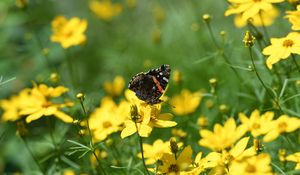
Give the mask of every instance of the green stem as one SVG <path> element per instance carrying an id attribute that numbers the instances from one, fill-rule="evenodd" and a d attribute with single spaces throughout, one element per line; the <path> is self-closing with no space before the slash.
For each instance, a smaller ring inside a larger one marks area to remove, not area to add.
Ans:
<path id="1" fill-rule="evenodd" d="M 69 77 L 71 81 L 72 86 L 75 87 L 76 82 L 74 76 L 74 71 L 71 58 L 71 54 L 70 52 L 69 54 L 70 50 L 65 49 L 66 56 L 67 70 L 68 68 Z"/>
<path id="2" fill-rule="evenodd" d="M 44 172 L 41 165 L 38 160 L 35 156 L 30 148 L 26 139 L 27 138 L 23 138 L 21 135 L 20 137 L 24 144 L 27 150 L 31 156 L 38 167 L 42 173 L 42 174 L 46 174 L 46 172 Z"/>
<path id="3" fill-rule="evenodd" d="M 278 101 L 272 94 L 269 90 L 264 82 L 260 76 L 258 72 L 255 64 L 254 61 L 252 53 L 252 50 L 250 46 L 249 48 L 249 52 L 253 68 L 254 71 L 257 77 L 262 85 L 265 89 L 267 93 L 273 100 L 275 102 L 281 113 L 283 113 L 283 112 Z"/>
<path id="4" fill-rule="evenodd" d="M 92 150 L 91 148 L 93 154 L 97 161 L 98 165 L 98 166 L 103 173 L 105 175 L 106 175 L 106 173 L 104 169 L 101 164 L 101 162 L 96 153 L 95 152 L 95 148 L 94 144 L 92 140 L 92 134 L 89 123 L 88 118 L 87 112 L 86 110 L 82 99 L 80 99 L 80 103 L 85 116 L 86 124 L 88 129 L 89 135 L 90 144 L 92 148 Z M 96 170 L 97 171 L 98 171 L 97 167 Z M 99 172 L 96 173 L 100 174 Z"/>
<path id="5" fill-rule="evenodd" d="M 50 120 L 49 117 L 46 117 L 48 127 L 51 140 L 52 143 L 54 148 L 56 159 L 57 157 L 59 166 L 61 165 L 60 150 L 57 146 L 53 133 L 52 125 Z"/>
<path id="6" fill-rule="evenodd" d="M 207 27 L 209 31 L 209 33 L 212 39 L 215 46 L 221 53 L 221 55 L 224 59 L 226 63 L 226 64 L 230 65 L 231 70 L 232 69 L 234 73 L 241 82 L 242 80 L 242 79 L 236 70 L 237 69 L 234 69 L 231 65 L 232 65 L 227 56 L 225 55 L 224 50 L 222 47 L 221 49 L 217 42 L 215 36 L 214 38 L 213 32 L 211 26 L 209 22 L 205 22 Z"/>
<path id="7" fill-rule="evenodd" d="M 259 12 L 259 14 L 262 25 L 263 30 L 267 40 L 267 43 L 270 43 L 270 38 L 265 25 L 261 12 Z"/>
<path id="8" fill-rule="evenodd" d="M 44 51 L 42 50 L 46 48 L 44 47 L 42 42 L 36 31 L 35 32 L 33 25 L 34 27 L 33 22 L 29 21 L 29 23 L 28 23 L 30 28 L 32 29 L 33 36 L 34 36 L 37 42 L 37 44 L 39 48 L 41 51 L 42 52 Z M 56 69 L 51 63 L 48 56 L 42 53 L 42 54 L 45 60 L 46 60 L 47 66 L 50 69 L 48 70 L 55 71 L 56 71 Z M 24 11 L 26 13 L 28 20 L 30 16 L 30 14 L 28 10 L 30 8 L 25 8 Z"/>
<path id="9" fill-rule="evenodd" d="M 300 68 L 298 63 L 297 62 L 294 54 L 290 54 L 292 55 L 292 58 L 294 62 L 299 73 L 300 73 Z"/>
<path id="10" fill-rule="evenodd" d="M 151 175 L 150 174 L 146 165 L 144 156 L 143 143 L 142 137 L 139 135 L 138 126 L 137 128 L 137 124 L 135 121 L 136 131 L 137 129 L 137 134 L 139 138 L 139 143 L 141 152 L 143 165 L 147 174 L 147 175 Z"/>

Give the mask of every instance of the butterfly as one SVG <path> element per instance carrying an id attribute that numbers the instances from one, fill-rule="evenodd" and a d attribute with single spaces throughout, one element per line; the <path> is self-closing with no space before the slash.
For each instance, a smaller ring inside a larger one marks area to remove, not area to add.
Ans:
<path id="1" fill-rule="evenodd" d="M 171 70 L 169 65 L 165 64 L 164 64 L 158 68 L 149 70 L 149 71 L 145 73 L 143 72 L 139 73 L 133 77 L 129 83 L 128 88 L 134 92 L 137 97 L 141 100 L 142 100 L 151 105 L 156 104 L 162 102 L 160 98 L 163 94 L 168 84 Z"/>

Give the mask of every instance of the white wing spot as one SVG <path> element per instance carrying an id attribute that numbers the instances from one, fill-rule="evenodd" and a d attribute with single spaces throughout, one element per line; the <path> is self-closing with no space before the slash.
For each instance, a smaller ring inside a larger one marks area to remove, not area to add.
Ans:
<path id="1" fill-rule="evenodd" d="M 163 80 L 167 82 L 168 82 L 168 79 L 165 77 L 163 77 Z"/>

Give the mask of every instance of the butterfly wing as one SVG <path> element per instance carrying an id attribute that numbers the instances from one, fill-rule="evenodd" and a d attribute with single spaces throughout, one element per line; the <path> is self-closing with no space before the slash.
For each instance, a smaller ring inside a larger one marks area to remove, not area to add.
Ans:
<path id="1" fill-rule="evenodd" d="M 133 91 L 134 91 L 136 95 L 139 99 L 144 101 L 147 103 L 152 104 L 156 104 L 162 101 L 158 98 L 160 98 L 168 84 L 168 82 L 170 75 L 170 69 L 169 65 L 162 65 L 161 67 L 156 69 L 152 69 L 146 73 L 140 73 L 133 77 L 129 84 L 128 88 Z"/>

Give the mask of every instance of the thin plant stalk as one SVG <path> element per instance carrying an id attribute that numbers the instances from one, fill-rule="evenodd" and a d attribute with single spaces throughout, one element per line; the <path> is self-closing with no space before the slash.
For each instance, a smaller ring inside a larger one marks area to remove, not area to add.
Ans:
<path id="1" fill-rule="evenodd" d="M 262 14 L 263 13 L 259 12 L 260 19 L 262 24 L 262 28 L 264 32 L 265 36 L 267 40 L 267 44 L 268 43 L 270 42 L 270 38 L 267 30 L 263 19 Z"/>
<path id="2" fill-rule="evenodd" d="M 141 152 L 143 165 L 147 174 L 147 175 L 151 175 L 150 174 L 146 165 L 144 156 L 143 143 L 142 137 L 140 136 L 138 130 L 137 124 L 135 121 L 136 131 L 137 129 L 137 134 L 139 138 L 139 143 Z"/>
<path id="3" fill-rule="evenodd" d="M 213 41 L 213 42 L 218 50 L 221 51 L 221 55 L 224 59 L 226 63 L 226 64 L 230 65 L 231 70 L 232 69 L 234 73 L 241 82 L 242 80 L 242 79 L 236 70 L 237 69 L 234 69 L 231 65 L 232 65 L 227 56 L 225 55 L 224 50 L 225 49 L 220 48 L 219 44 L 217 42 L 215 37 L 214 36 L 211 26 L 209 22 L 205 22 L 207 27 L 209 31 L 209 33 Z"/>
<path id="4" fill-rule="evenodd" d="M 36 157 L 30 148 L 28 144 L 27 139 L 21 136 L 20 137 L 23 142 L 25 146 L 25 147 L 31 156 L 38 167 L 42 173 L 42 174 L 46 174 L 46 171 L 45 173 L 41 165 Z"/>
<path id="5" fill-rule="evenodd" d="M 92 134 L 89 124 L 87 112 L 84 105 L 83 100 L 84 99 L 79 99 L 80 101 L 81 106 L 84 113 L 87 127 L 89 135 L 90 146 L 92 147 L 91 152 L 92 150 L 92 153 L 97 161 L 98 166 L 103 173 L 105 175 L 106 175 L 106 173 L 104 169 L 101 165 L 101 162 L 97 155 L 95 151 L 95 149 L 92 139 Z M 96 169 L 98 172 L 97 168 Z M 99 175 L 99 172 L 98 173 Z"/>
<path id="6" fill-rule="evenodd" d="M 259 74 L 257 70 L 256 66 L 254 62 L 254 57 L 253 59 L 252 50 L 250 46 L 249 48 L 249 52 L 253 68 L 254 71 L 257 77 L 264 88 L 269 96 L 271 97 L 276 104 L 282 114 L 283 112 L 278 101 L 272 94 L 269 90 Z"/>
<path id="7" fill-rule="evenodd" d="M 53 145 L 55 153 L 55 155 L 58 159 L 59 166 L 61 164 L 60 151 L 60 150 L 57 146 L 53 133 L 52 125 L 49 117 L 46 117 L 48 127 L 49 131 L 49 136 L 50 134 L 51 141 Z"/>
<path id="8" fill-rule="evenodd" d="M 294 62 L 299 73 L 300 73 L 300 67 L 296 60 L 296 59 L 294 54 L 290 54 L 292 55 L 293 62 Z"/>

